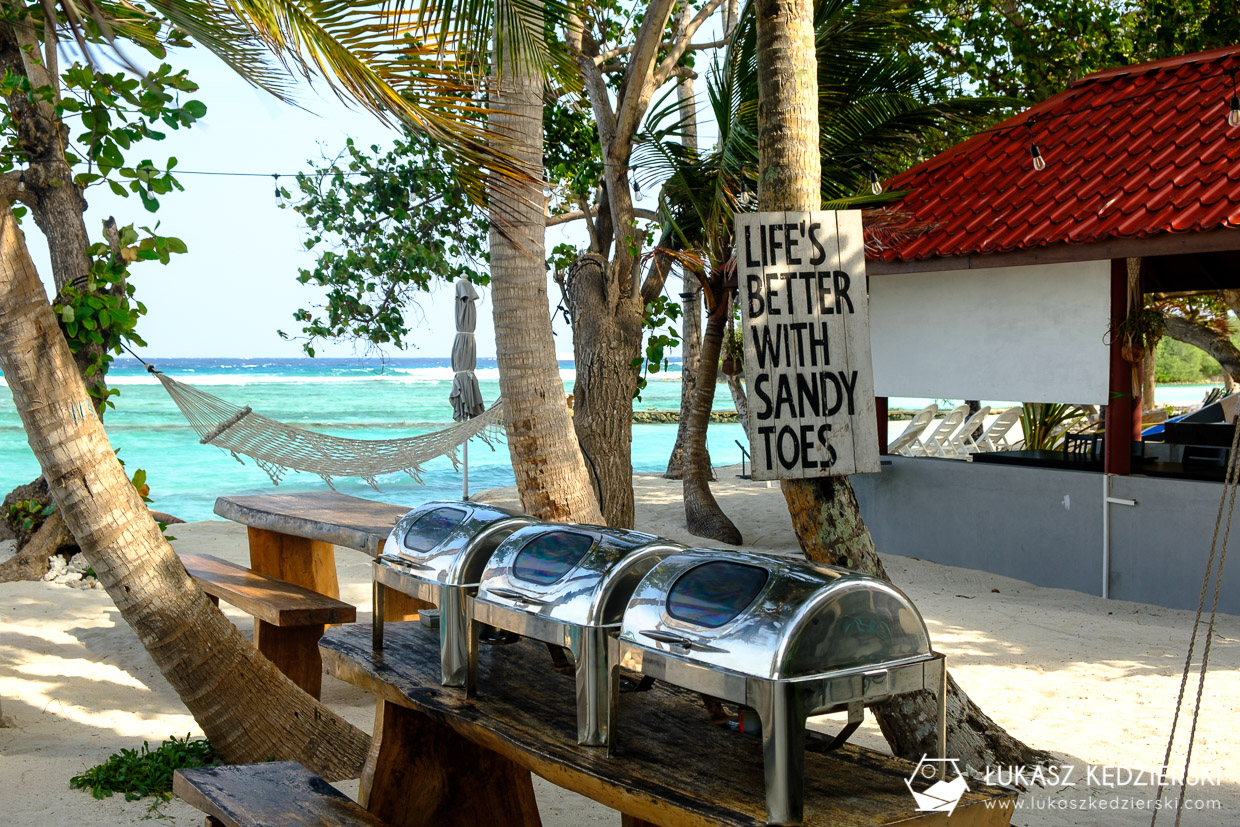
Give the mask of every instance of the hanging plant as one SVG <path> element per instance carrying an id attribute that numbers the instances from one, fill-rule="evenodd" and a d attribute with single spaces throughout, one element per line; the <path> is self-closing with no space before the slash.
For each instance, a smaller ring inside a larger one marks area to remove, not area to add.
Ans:
<path id="1" fill-rule="evenodd" d="M 1111 324 L 1108 330 L 1109 342 L 1113 342 L 1118 338 L 1121 344 L 1121 353 L 1124 359 L 1134 364 L 1143 361 L 1154 349 L 1165 332 L 1165 318 L 1159 310 L 1149 307 L 1143 307 L 1132 311 L 1120 322 Z"/>

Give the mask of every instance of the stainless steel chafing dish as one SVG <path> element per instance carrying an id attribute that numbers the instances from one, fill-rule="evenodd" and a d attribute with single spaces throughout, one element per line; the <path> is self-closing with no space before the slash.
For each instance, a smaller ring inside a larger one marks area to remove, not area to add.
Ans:
<path id="1" fill-rule="evenodd" d="M 864 708 L 903 693 L 927 689 L 937 692 L 939 758 L 944 757 L 946 676 L 944 656 L 932 651 L 924 621 L 910 600 L 897 588 L 870 576 L 798 560 L 735 551 L 710 549 L 684 552 L 664 558 L 641 580 L 628 604 L 618 642 L 621 667 L 755 710 L 760 721 L 764 760 L 768 823 L 797 824 L 801 823 L 806 717 L 817 714 L 846 711 L 849 721 L 830 746 L 841 746 L 862 721 Z"/>
<path id="2" fill-rule="evenodd" d="M 399 520 L 386 541 L 375 565 L 374 584 L 374 649 L 382 649 L 385 588 L 390 588 L 435 605 L 440 614 L 441 683 L 446 686 L 472 686 L 471 676 L 476 668 L 476 648 L 472 646 L 467 600 L 476 588 L 487 560 L 504 539 L 517 530 L 536 522 L 532 517 L 487 504 L 468 502 L 429 502 L 415 509 Z"/>
<path id="3" fill-rule="evenodd" d="M 615 636 L 628 599 L 642 577 L 662 558 L 686 547 L 648 534 L 585 525 L 540 525 L 523 528 L 509 536 L 495 552 L 485 570 L 471 611 L 475 621 L 568 649 L 574 657 L 577 701 L 578 741 L 584 745 L 607 745 L 613 728 L 617 693 Z"/>

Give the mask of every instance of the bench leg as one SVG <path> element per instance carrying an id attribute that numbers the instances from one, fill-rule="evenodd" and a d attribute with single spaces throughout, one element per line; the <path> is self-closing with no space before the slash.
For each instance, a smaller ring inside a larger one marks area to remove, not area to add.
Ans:
<path id="1" fill-rule="evenodd" d="M 621 827 L 658 827 L 654 823 L 621 813 Z"/>
<path id="2" fill-rule="evenodd" d="M 325 625 L 316 625 L 289 627 L 278 627 L 256 619 L 254 633 L 256 647 L 296 684 L 317 700 L 321 694 L 323 664 L 318 644 L 325 630 Z"/>
<path id="3" fill-rule="evenodd" d="M 447 726 L 423 714 L 380 699 L 376 711 L 374 735 L 360 784 L 359 801 L 366 809 L 394 827 L 471 827 L 482 824 L 492 827 L 541 827 L 529 771 L 501 756 L 462 737 Z"/>
<path id="4" fill-rule="evenodd" d="M 328 543 L 256 528 L 248 526 L 248 532 L 251 567 L 254 571 L 339 599 L 339 588 L 334 556 L 334 546 Z"/>

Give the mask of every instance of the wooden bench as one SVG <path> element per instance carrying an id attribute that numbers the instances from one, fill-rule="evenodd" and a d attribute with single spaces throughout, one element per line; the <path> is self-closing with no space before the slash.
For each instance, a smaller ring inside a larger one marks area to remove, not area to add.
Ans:
<path id="1" fill-rule="evenodd" d="M 268 763 L 175 770 L 173 778 L 173 792 L 192 806 L 207 814 L 206 827 L 298 827 L 302 825 L 318 827 L 379 827 L 386 824 L 297 762 L 272 762 Z"/>
<path id="2" fill-rule="evenodd" d="M 184 553 L 179 556 L 188 573 L 217 605 L 220 599 L 255 617 L 254 637 L 257 648 L 287 676 L 315 698 L 321 696 L 322 662 L 318 644 L 327 624 L 350 623 L 356 621 L 356 608 L 345 602 L 251 570 L 210 555 Z"/>

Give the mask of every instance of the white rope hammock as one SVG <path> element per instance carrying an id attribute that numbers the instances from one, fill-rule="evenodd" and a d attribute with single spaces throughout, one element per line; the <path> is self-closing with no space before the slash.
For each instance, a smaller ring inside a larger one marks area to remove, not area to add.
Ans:
<path id="1" fill-rule="evenodd" d="M 379 491 L 376 478 L 387 473 L 404 472 L 421 484 L 421 464 L 440 456 L 448 456 L 456 469 L 460 467 L 456 449 L 470 439 L 477 436 L 494 449 L 493 441 L 503 435 L 501 399 L 480 415 L 435 432 L 393 440 L 361 440 L 337 437 L 294 427 L 254 412 L 249 406 L 239 407 L 147 367 L 156 376 L 204 444 L 220 448 L 242 463 L 241 455 L 250 457 L 278 485 L 289 470 L 316 474 L 334 490 L 333 477 L 357 477 Z"/>

